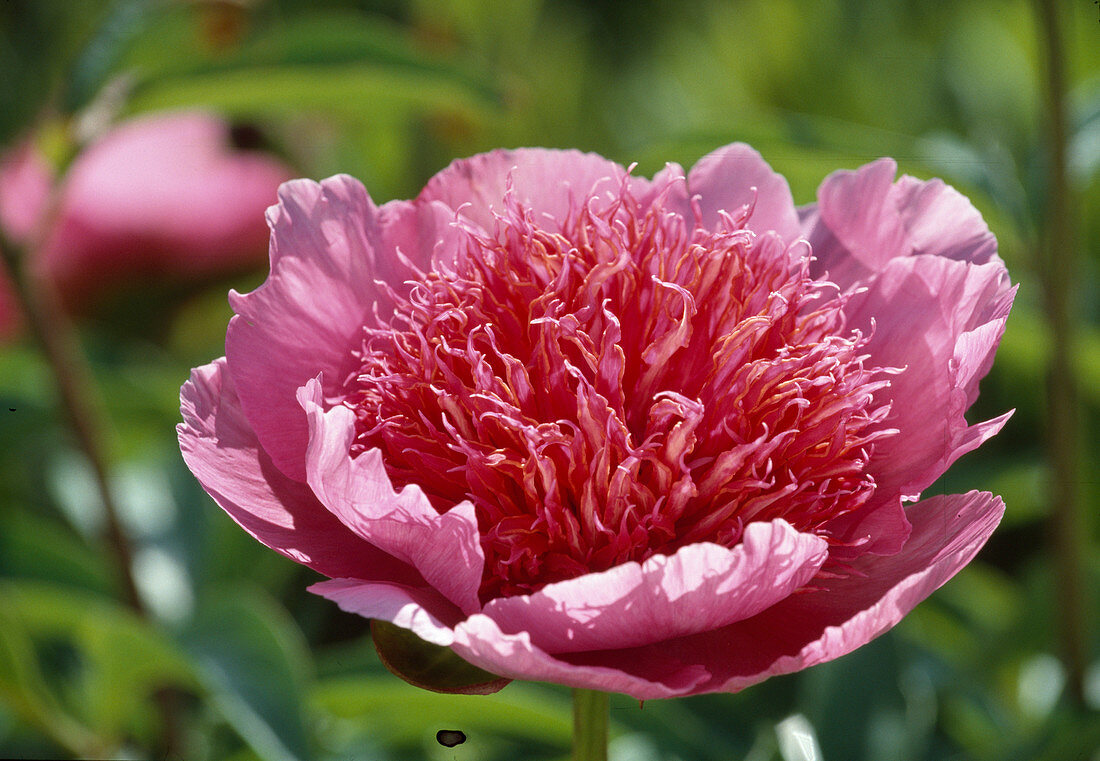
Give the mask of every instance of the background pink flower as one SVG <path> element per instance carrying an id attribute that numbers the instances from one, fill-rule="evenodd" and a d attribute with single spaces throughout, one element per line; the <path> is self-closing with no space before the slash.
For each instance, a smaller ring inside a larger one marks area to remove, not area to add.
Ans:
<path id="1" fill-rule="evenodd" d="M 139 117 L 118 125 L 79 155 L 64 177 L 57 216 L 34 265 L 53 281 L 67 305 L 78 308 L 103 292 L 133 281 L 162 282 L 169 278 L 190 279 L 231 272 L 262 261 L 268 234 L 261 220 L 263 210 L 273 201 L 278 185 L 291 176 L 287 167 L 269 155 L 233 148 L 229 123 L 203 112 L 171 112 Z M 42 218 L 54 171 L 29 141 L 5 157 L 0 168 L 0 221 L 10 238 L 24 242 Z"/>
<path id="2" fill-rule="evenodd" d="M 232 295 L 225 357 L 195 370 L 182 391 L 181 449 L 188 465 L 217 503 L 258 540 L 331 578 L 311 588 L 350 611 L 393 623 L 501 677 L 543 680 L 648 698 L 733 690 L 840 656 L 882 633 L 974 557 L 1003 514 L 1001 499 L 986 493 L 918 497 L 955 459 L 997 432 L 1009 415 L 970 426 L 963 417 L 991 363 L 1015 293 L 985 223 L 965 198 L 940 182 L 898 178 L 889 159 L 825 179 L 816 204 L 796 210 L 787 185 L 752 149 L 737 143 L 708 155 L 687 174 L 673 164 L 649 181 L 593 154 L 540 150 L 499 151 L 456 162 L 435 177 L 415 200 L 375 206 L 360 183 L 348 177 L 286 183 L 271 210 L 271 276 L 256 292 Z"/>

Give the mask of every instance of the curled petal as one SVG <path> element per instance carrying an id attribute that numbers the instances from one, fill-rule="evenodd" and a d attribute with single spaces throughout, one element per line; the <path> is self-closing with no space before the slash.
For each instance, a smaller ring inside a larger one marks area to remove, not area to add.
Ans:
<path id="1" fill-rule="evenodd" d="M 673 648 L 684 655 L 697 646 L 710 657 L 715 655 L 716 647 L 737 649 L 739 643 L 758 643 L 741 664 L 729 658 L 726 666 L 712 669 L 719 691 L 736 691 L 775 674 L 788 673 L 836 658 L 862 646 L 894 626 L 905 615 L 971 561 L 995 529 L 1005 510 L 1001 499 L 988 493 L 974 491 L 960 495 L 939 495 L 909 507 L 914 531 L 901 552 L 889 558 L 867 556 L 855 565 L 856 575 L 823 581 L 821 591 L 791 597 L 755 619 L 704 635 L 699 641 L 681 640 Z M 759 634 L 766 631 L 773 634 L 772 642 L 760 643 Z"/>
<path id="2" fill-rule="evenodd" d="M 410 485 L 396 493 L 385 471 L 380 452 L 373 449 L 354 458 L 348 453 L 355 436 L 354 413 L 346 407 L 337 406 L 325 412 L 320 405 L 321 389 L 319 381 L 311 380 L 297 395 L 308 417 L 310 440 L 306 456 L 308 481 L 318 499 L 346 526 L 365 540 L 416 568 L 430 585 L 467 614 L 481 609 L 477 594 L 484 563 L 473 506 L 468 502 L 460 503 L 441 515 L 436 512 L 418 486 Z"/>
<path id="3" fill-rule="evenodd" d="M 278 468 L 295 480 L 305 481 L 306 420 L 294 397 L 298 388 L 320 373 L 329 384 L 339 384 L 357 365 L 348 351 L 375 303 L 385 308 L 387 297 L 376 281 L 398 284 L 412 274 L 397 251 L 413 264 L 426 266 L 438 241 L 447 241 L 453 214 L 440 206 L 402 202 L 376 207 L 359 181 L 342 174 L 319 183 L 301 179 L 283 184 L 279 191 L 279 204 L 267 210 L 271 230 L 271 272 L 264 284 L 249 294 L 230 293 L 230 303 L 237 315 L 230 322 L 226 340 L 227 359 L 246 414 L 262 445 Z"/>
<path id="4" fill-rule="evenodd" d="M 342 610 L 370 619 L 372 639 L 382 661 L 393 673 L 417 687 L 445 693 L 486 694 L 498 691 L 510 681 L 484 671 L 462 660 L 447 648 L 453 641 L 453 629 L 439 619 L 456 620 L 462 616 L 455 606 L 433 589 L 411 587 L 403 585 L 370 583 L 352 579 L 334 579 L 310 586 L 309 591 L 336 602 Z"/>
<path id="5" fill-rule="evenodd" d="M 242 411 L 224 358 L 195 369 L 180 393 L 183 422 L 176 427 L 184 460 L 207 492 L 243 528 L 262 543 L 288 557 L 331 577 L 349 576 L 404 583 L 423 583 L 418 574 L 408 565 L 363 541 L 326 511 L 306 485 L 287 478 L 272 463 L 260 446 Z"/>
<path id="6" fill-rule="evenodd" d="M 532 644 L 529 632 L 505 634 L 491 618 L 481 614 L 476 614 L 456 627 L 452 649 L 467 661 L 488 671 L 513 679 L 521 678 L 552 682 L 574 687 L 624 693 L 642 700 L 693 694 L 708 677 L 706 669 L 699 666 L 686 666 L 678 660 L 664 658 L 657 652 L 645 661 L 636 663 L 631 671 L 611 665 L 573 663 L 553 656 Z"/>
<path id="7" fill-rule="evenodd" d="M 848 313 L 850 324 L 873 334 L 866 348 L 876 365 L 905 368 L 892 379 L 888 392 L 893 409 L 884 424 L 899 429 L 898 435 L 880 443 L 870 467 L 882 495 L 914 496 L 940 476 L 953 461 L 995 433 L 1008 418 L 1004 416 L 971 428 L 962 415 L 976 394 L 978 380 L 989 368 L 1015 293 L 999 260 L 980 265 L 932 256 L 896 258 L 869 284 L 867 291 L 853 298 Z M 943 411 L 930 417 L 928 410 Z"/>
<path id="8" fill-rule="evenodd" d="M 446 647 L 453 643 L 453 628 L 442 621 L 457 618 L 459 612 L 451 602 L 429 587 L 414 587 L 389 583 L 365 582 L 357 579 L 337 578 L 318 583 L 308 587 L 309 591 L 337 603 L 342 610 L 371 619 L 380 619 L 409 630 L 427 642 Z"/>
<path id="9" fill-rule="evenodd" d="M 629 562 L 601 573 L 594 573 L 546 586 L 535 594 L 496 599 L 487 604 L 483 611 L 507 633 L 530 632 L 533 644 L 551 654 L 643 645 L 712 629 L 752 616 L 791 594 L 814 576 L 828 555 L 824 539 L 795 531 L 783 520 L 748 525 L 742 543 L 731 549 L 707 543 L 688 545 L 671 556 L 656 555 L 641 563 Z"/>
<path id="10" fill-rule="evenodd" d="M 979 213 L 965 196 L 938 179 L 923 181 L 904 175 L 895 182 L 897 167 L 893 159 L 883 158 L 852 171 L 838 171 L 829 176 L 818 189 L 818 203 L 801 211 L 803 231 L 814 249 L 818 269 L 844 288 L 884 268 L 892 259 L 922 254 L 981 264 L 996 259 L 996 241 Z"/>
<path id="11" fill-rule="evenodd" d="M 842 656 L 882 634 L 968 563 L 988 539 L 1004 512 L 1003 501 L 987 493 L 971 492 L 964 495 L 940 495 L 910 507 L 914 531 L 901 553 L 888 557 L 866 555 L 854 564 L 854 573 L 841 578 L 816 580 L 814 591 L 793 595 L 750 619 L 707 632 L 636 648 L 608 650 L 560 656 L 574 665 L 594 664 L 622 671 L 621 683 L 647 675 L 652 660 L 665 664 L 666 684 L 689 677 L 696 684 L 674 695 L 687 695 L 708 692 L 735 692 L 776 675 L 794 672 Z M 640 689 L 628 693 L 639 699 L 659 696 Z M 697 680 L 701 670 L 708 676 Z"/>

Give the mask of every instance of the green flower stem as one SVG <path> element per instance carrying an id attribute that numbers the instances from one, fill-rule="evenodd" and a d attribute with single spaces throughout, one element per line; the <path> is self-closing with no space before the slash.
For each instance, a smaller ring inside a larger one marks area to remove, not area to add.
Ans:
<path id="1" fill-rule="evenodd" d="M 11 239 L 0 228 L 0 266 L 7 265 L 22 314 L 50 369 L 56 384 L 59 404 L 66 414 L 75 439 L 92 469 L 96 489 L 104 510 L 107 543 L 117 568 L 125 602 L 139 617 L 148 620 L 150 615 L 139 594 L 132 568 L 133 551 L 109 485 L 108 458 L 105 444 L 109 423 L 99 404 L 92 374 L 78 345 L 74 329 L 49 281 L 35 276 L 29 266 L 56 219 L 59 195 L 56 185 L 52 190 L 44 213 L 29 243 L 23 245 Z M 163 724 L 161 746 L 157 755 L 174 755 L 181 746 L 180 718 L 176 694 L 171 690 L 161 690 L 154 697 Z M 55 735 L 64 744 L 70 741 Z M 88 755 L 85 749 L 79 755 Z"/>
<path id="2" fill-rule="evenodd" d="M 572 761 L 607 761 L 607 755 L 609 712 L 609 694 L 599 691 L 580 689 L 573 689 L 574 743 Z"/>
<path id="3" fill-rule="evenodd" d="M 1073 212 L 1075 203 L 1067 172 L 1068 139 L 1065 47 L 1062 31 L 1061 5 L 1055 0 L 1035 0 L 1041 47 L 1045 55 L 1045 114 L 1048 181 L 1044 225 L 1039 246 L 1039 270 L 1043 284 L 1051 347 L 1047 376 L 1047 456 L 1051 471 L 1052 554 L 1056 561 L 1058 609 L 1062 655 L 1067 669 L 1067 691 L 1078 706 L 1083 705 L 1090 638 L 1087 579 L 1085 564 L 1087 535 L 1081 497 L 1081 414 L 1078 383 L 1074 361 L 1079 353 L 1075 324 L 1078 306 L 1076 287 L 1079 279 Z"/>
<path id="4" fill-rule="evenodd" d="M 48 365 L 55 381 L 59 404 L 66 415 L 77 444 L 84 455 L 93 473 L 96 490 L 103 506 L 107 537 L 127 605 L 143 616 L 147 613 L 138 592 L 132 571 L 132 549 L 119 517 L 119 512 L 109 486 L 108 465 L 104 444 L 107 428 L 106 422 L 93 391 L 92 375 L 76 342 L 74 331 L 49 282 L 34 276 L 28 265 L 33 247 L 25 248 L 7 238 L 0 229 L 0 255 L 10 274 L 22 314 Z"/>

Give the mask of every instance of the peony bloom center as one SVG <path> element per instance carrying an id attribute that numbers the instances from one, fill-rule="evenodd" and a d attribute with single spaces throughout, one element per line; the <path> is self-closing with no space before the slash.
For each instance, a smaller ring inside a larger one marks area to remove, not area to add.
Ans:
<path id="1" fill-rule="evenodd" d="M 643 202 L 631 194 L 629 177 L 618 187 L 599 187 L 563 220 L 539 218 L 508 193 L 491 235 L 455 220 L 462 242 L 452 260 L 438 260 L 402 289 L 389 289 L 393 313 L 378 309 L 366 326 L 341 402 L 356 413 L 357 433 L 352 455 L 378 447 L 395 487 L 415 482 L 441 514 L 465 499 L 474 504 L 486 562 L 479 595 L 483 599 L 529 593 L 556 582 L 706 541 L 733 548 L 749 522 L 779 519 L 836 544 L 830 524 L 865 504 L 876 488 L 867 466 L 877 440 L 896 432 L 883 424 L 890 408 L 878 392 L 888 386 L 887 369 L 864 366 L 866 337 L 845 327 L 844 299 L 830 282 L 809 277 L 810 246 L 746 229 L 752 208 L 733 209 L 714 230 L 667 210 L 661 197 Z"/>

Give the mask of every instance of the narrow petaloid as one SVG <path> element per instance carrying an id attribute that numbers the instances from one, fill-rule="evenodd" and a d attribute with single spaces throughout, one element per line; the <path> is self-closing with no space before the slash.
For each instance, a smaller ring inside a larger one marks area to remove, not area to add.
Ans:
<path id="1" fill-rule="evenodd" d="M 396 311 L 364 328 L 360 370 L 349 382 L 345 403 L 357 414 L 358 434 L 352 453 L 379 447 L 395 484 L 419 483 L 441 513 L 467 498 L 475 503 L 486 561 L 481 598 L 535 591 L 544 585 L 704 541 L 735 546 L 747 521 L 784 518 L 796 528 L 831 538 L 828 521 L 864 505 L 876 486 L 865 467 L 877 439 L 896 433 L 881 424 L 891 407 L 875 395 L 890 384 L 881 369 L 866 367 L 861 332 L 843 327 L 843 300 L 830 282 L 810 278 L 808 245 L 748 231 L 751 207 L 724 214 L 716 231 L 667 211 L 659 201 L 640 205 L 625 182 L 549 226 L 508 194 L 491 235 L 469 229 L 455 256 L 391 292 Z"/>

